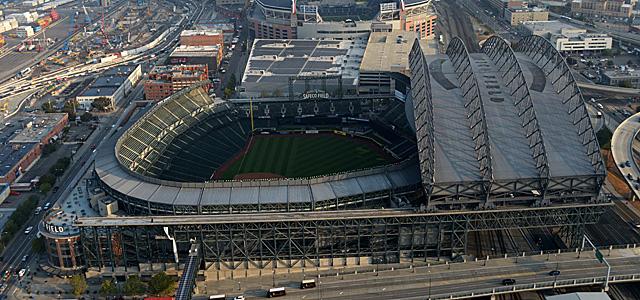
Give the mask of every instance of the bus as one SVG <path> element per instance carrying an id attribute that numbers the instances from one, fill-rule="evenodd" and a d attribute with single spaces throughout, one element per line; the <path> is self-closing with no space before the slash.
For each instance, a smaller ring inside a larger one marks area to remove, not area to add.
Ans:
<path id="1" fill-rule="evenodd" d="M 219 295 L 211 295 L 209 298 L 209 300 L 226 300 L 226 296 L 225 294 L 221 294 Z"/>
<path id="2" fill-rule="evenodd" d="M 279 288 L 273 288 L 269 290 L 267 294 L 268 298 L 283 296 L 287 295 L 286 294 L 285 287 L 281 287 Z"/>
<path id="3" fill-rule="evenodd" d="M 19 75 L 21 76 L 19 77 L 23 77 L 29 74 L 30 72 L 31 74 L 31 69 L 29 68 L 25 68 L 24 70 L 20 71 Z"/>
<path id="4" fill-rule="evenodd" d="M 303 280 L 301 283 L 301 289 L 310 288 L 314 288 L 316 287 L 316 283 L 314 279 L 309 279 L 307 280 Z"/>

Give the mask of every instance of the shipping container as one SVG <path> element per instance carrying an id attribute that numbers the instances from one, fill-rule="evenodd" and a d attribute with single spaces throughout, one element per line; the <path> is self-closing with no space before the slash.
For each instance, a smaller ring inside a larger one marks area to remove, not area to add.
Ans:
<path id="1" fill-rule="evenodd" d="M 50 17 L 51 17 L 53 21 L 55 21 L 59 19 L 59 15 L 57 11 L 53 10 L 50 13 Z"/>
<path id="2" fill-rule="evenodd" d="M 34 31 L 34 32 L 38 32 L 43 29 L 42 28 L 41 26 L 35 26 Z"/>
<path id="3" fill-rule="evenodd" d="M 4 46 L 5 44 L 4 38 L 1 34 L 0 36 L 0 47 Z"/>

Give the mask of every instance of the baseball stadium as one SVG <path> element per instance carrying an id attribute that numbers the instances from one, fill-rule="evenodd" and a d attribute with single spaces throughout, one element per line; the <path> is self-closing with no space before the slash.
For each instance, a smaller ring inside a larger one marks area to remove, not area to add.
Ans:
<path id="1" fill-rule="evenodd" d="M 335 208 L 384 206 L 379 200 L 394 196 L 414 195 L 419 181 L 415 139 L 404 113 L 406 108 L 402 102 L 391 99 L 378 99 L 374 118 L 361 118 L 362 104 L 359 99 L 348 100 L 342 99 L 313 101 L 299 100 L 215 104 L 202 87 L 193 86 L 159 103 L 122 134 L 115 144 L 107 147 L 112 153 L 99 154 L 96 163 L 96 173 L 106 190 L 120 201 L 120 208 L 130 215 L 167 215 L 274 211 L 319 210 Z"/>
<path id="2" fill-rule="evenodd" d="M 283 98 L 212 100 L 200 84 L 191 86 L 141 111 L 102 145 L 96 155 L 94 176 L 101 189 L 118 209 L 118 213 L 104 217 L 79 217 L 72 225 L 78 228 L 78 243 L 71 245 L 75 262 L 88 270 L 87 276 L 116 276 L 133 272 L 144 275 L 160 269 L 175 273 L 188 261 L 195 277 L 200 267 L 205 276 L 215 276 L 215 270 L 348 266 L 353 265 L 411 263 L 432 259 L 461 260 L 475 245 L 472 237 L 491 230 L 547 229 L 568 248 L 580 243 L 586 226 L 598 222 L 611 203 L 601 191 L 606 171 L 581 93 L 565 61 L 546 39 L 530 35 L 514 47 L 497 37 L 487 39 L 479 53 L 469 53 L 462 40 L 454 38 L 444 54 L 425 56 L 417 39 L 409 55 L 410 77 L 402 100 L 393 95 L 331 95 L 327 98 L 310 98 L 295 94 Z"/>

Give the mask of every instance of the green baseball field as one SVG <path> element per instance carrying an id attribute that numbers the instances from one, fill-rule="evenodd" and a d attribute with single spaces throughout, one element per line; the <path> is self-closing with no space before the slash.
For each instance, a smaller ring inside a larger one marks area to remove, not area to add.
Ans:
<path id="1" fill-rule="evenodd" d="M 299 136 L 295 137 L 280 136 L 276 137 L 257 137 L 248 151 L 224 170 L 220 178 L 224 180 L 239 179 L 249 179 L 277 177 L 295 178 L 321 175 L 389 164 L 390 162 L 367 145 L 356 141 L 335 136 Z"/>

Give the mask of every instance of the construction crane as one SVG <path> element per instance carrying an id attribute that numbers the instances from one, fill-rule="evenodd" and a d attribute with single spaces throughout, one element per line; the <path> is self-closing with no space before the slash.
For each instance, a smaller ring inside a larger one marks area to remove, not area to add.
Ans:
<path id="1" fill-rule="evenodd" d="M 89 15 L 85 6 L 83 4 L 83 8 L 86 18 L 85 20 L 88 25 L 90 25 L 92 22 L 92 20 Z"/>
<path id="2" fill-rule="evenodd" d="M 61 49 L 64 51 L 69 50 L 69 44 L 73 30 L 73 26 L 75 18 L 71 18 L 71 21 L 69 29 L 68 37 L 64 44 L 64 45 Z M 76 8 L 74 7 L 73 9 L 72 16 L 76 14 L 75 13 Z"/>
<path id="3" fill-rule="evenodd" d="M 103 41 L 103 45 L 105 40 L 107 44 L 108 44 L 111 49 L 112 47 L 112 46 L 108 39 L 105 30 L 107 29 L 105 29 L 104 12 L 102 12 L 102 32 L 104 40 Z"/>

